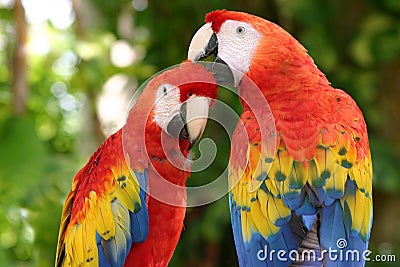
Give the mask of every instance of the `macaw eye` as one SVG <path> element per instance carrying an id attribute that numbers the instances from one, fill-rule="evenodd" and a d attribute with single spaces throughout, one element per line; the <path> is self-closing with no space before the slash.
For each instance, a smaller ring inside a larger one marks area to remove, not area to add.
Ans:
<path id="1" fill-rule="evenodd" d="M 243 26 L 238 26 L 236 29 L 236 33 L 239 35 L 244 35 L 246 31 L 246 28 Z"/>
<path id="2" fill-rule="evenodd" d="M 169 84 L 163 84 L 158 87 L 156 95 L 156 99 L 159 99 L 167 97 L 172 97 L 170 96 L 174 95 L 174 86 L 173 86 Z"/>
<path id="3" fill-rule="evenodd" d="M 187 95 L 187 97 L 190 97 L 194 94 L 190 92 L 189 92 Z"/>

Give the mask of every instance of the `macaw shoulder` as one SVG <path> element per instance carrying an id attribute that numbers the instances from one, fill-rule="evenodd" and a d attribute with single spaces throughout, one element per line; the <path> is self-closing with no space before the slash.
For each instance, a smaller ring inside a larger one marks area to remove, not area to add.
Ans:
<path id="1" fill-rule="evenodd" d="M 122 143 L 122 129 L 107 139 L 92 156 L 86 165 L 78 172 L 74 178 L 72 189 L 66 199 L 63 210 L 61 221 L 57 251 L 57 266 L 80 266 L 85 262 L 91 262 L 95 267 L 100 261 L 114 266 L 117 262 L 122 262 L 126 257 L 132 242 L 142 242 L 147 237 L 148 229 L 148 218 L 146 204 L 146 193 L 140 189 L 139 180 L 146 186 L 147 180 L 147 169 L 136 169 L 131 173 L 130 159 L 125 159 Z"/>
<path id="2" fill-rule="evenodd" d="M 350 144 L 348 146 L 353 147 L 357 153 L 357 159 L 363 159 L 369 156 L 370 152 L 368 139 L 367 128 L 362 112 L 352 97 L 344 91 L 339 89 L 332 89 L 327 92 L 325 98 L 329 103 L 321 105 L 324 112 L 321 118 L 323 123 L 320 127 L 321 145 L 336 144 L 338 139 L 342 143 Z"/>
<path id="3" fill-rule="evenodd" d="M 87 208 L 90 206 L 85 204 L 87 199 L 93 198 L 94 194 L 99 198 L 104 195 L 110 194 L 114 189 L 115 191 L 116 182 L 113 171 L 116 166 L 125 166 L 125 159 L 123 154 L 122 141 L 122 131 L 120 130 L 109 137 L 98 149 L 91 157 L 85 166 L 81 169 L 79 171 L 74 178 L 73 182 L 72 191 L 74 195 L 73 198 L 74 198 L 71 209 L 71 220 L 78 224 L 87 214 Z"/>
<path id="4" fill-rule="evenodd" d="M 330 86 L 326 86 L 317 90 L 312 90 L 299 92 L 293 91 L 285 93 L 281 100 L 277 99 L 270 101 L 271 109 L 274 115 L 277 132 L 281 138 L 280 142 L 294 155 L 298 155 L 297 159 L 301 161 L 305 159 L 309 160 L 314 156 L 315 150 L 318 146 L 323 146 L 328 147 L 339 142 L 347 142 L 356 143 L 357 151 L 365 155 L 369 149 L 366 126 L 362 113 L 353 99 L 345 92 L 339 89 L 334 89 Z"/>

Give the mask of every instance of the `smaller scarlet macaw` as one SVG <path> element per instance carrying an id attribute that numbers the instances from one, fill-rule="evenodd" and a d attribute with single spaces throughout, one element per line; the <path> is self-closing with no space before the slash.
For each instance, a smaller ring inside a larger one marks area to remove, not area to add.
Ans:
<path id="1" fill-rule="evenodd" d="M 216 98 L 218 88 L 212 75 L 202 66 L 186 62 L 175 68 L 166 71 L 150 80 L 130 112 L 125 126 L 107 139 L 92 156 L 88 162 L 75 176 L 71 190 L 65 201 L 59 234 L 55 266 L 167 266 L 177 243 L 183 226 L 186 198 L 185 183 L 190 174 L 186 159 L 192 146 L 201 135 L 205 126 L 212 97 Z"/>

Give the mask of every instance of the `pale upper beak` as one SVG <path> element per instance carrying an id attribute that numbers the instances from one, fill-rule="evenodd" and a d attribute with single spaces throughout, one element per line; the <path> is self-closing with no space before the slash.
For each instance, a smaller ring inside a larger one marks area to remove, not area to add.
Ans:
<path id="1" fill-rule="evenodd" d="M 216 34 L 213 31 L 211 27 L 211 23 L 206 23 L 197 31 L 193 37 L 189 46 L 188 53 L 188 59 L 192 61 L 192 62 L 196 62 L 213 54 L 217 53 L 218 42 Z"/>
<path id="2" fill-rule="evenodd" d="M 206 125 L 209 113 L 210 99 L 206 97 L 192 97 L 182 105 L 186 105 L 186 126 L 189 138 L 191 148 L 202 135 Z"/>
<path id="3" fill-rule="evenodd" d="M 181 105 L 179 114 L 175 115 L 168 124 L 167 129 L 168 134 L 174 137 L 177 137 L 182 140 L 189 140 L 189 150 L 201 136 L 205 128 L 207 122 L 209 111 L 210 102 L 209 98 L 194 95 Z"/>

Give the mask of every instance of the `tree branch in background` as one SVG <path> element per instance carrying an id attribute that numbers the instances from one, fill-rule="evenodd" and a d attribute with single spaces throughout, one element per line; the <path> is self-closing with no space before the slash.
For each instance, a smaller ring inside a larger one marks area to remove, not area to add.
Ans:
<path id="1" fill-rule="evenodd" d="M 12 83 L 13 105 L 13 110 L 15 114 L 20 115 L 24 114 L 26 110 L 26 100 L 28 95 L 27 78 L 27 53 L 26 49 L 27 37 L 27 25 L 25 15 L 25 11 L 22 5 L 21 0 L 15 0 L 14 9 L 14 14 L 16 33 L 16 41 L 12 64 L 12 78 L 11 85 Z"/>
<path id="2" fill-rule="evenodd" d="M 80 0 L 72 0 L 72 7 L 75 14 L 75 20 L 76 26 L 75 30 L 77 35 L 79 39 L 83 39 L 84 37 L 84 28 L 83 23 L 81 17 L 80 9 L 78 1 Z"/>
<path id="3" fill-rule="evenodd" d="M 85 118 L 89 120 L 89 121 L 85 123 L 86 127 L 85 126 L 80 137 L 78 143 L 83 144 L 79 146 L 84 150 L 90 154 L 102 143 L 105 139 L 104 133 L 102 132 L 100 122 L 95 108 L 97 95 L 94 89 L 89 81 L 84 81 L 85 86 L 84 91 L 87 98 L 86 103 L 88 106 L 83 110 L 89 114 L 85 114 Z M 85 8 L 88 8 L 89 3 L 85 4 L 78 0 L 72 0 L 72 7 L 75 14 L 75 29 L 76 35 L 79 41 L 86 41 L 86 27 L 85 22 L 82 18 L 82 14 L 85 14 Z M 81 70 L 84 64 L 89 64 L 82 58 L 77 69 Z"/>

